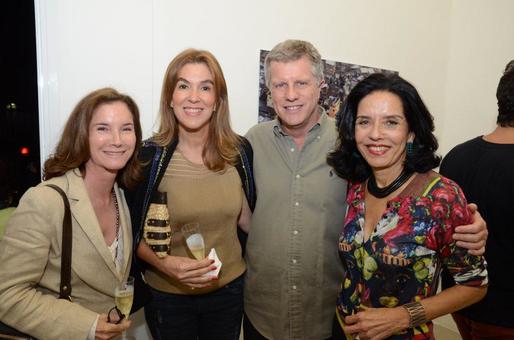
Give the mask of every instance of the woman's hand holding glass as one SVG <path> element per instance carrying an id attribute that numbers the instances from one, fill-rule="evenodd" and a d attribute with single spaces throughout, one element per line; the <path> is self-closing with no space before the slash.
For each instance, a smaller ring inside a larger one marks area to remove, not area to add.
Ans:
<path id="1" fill-rule="evenodd" d="M 126 318 L 119 320 L 118 319 L 119 323 L 113 323 L 109 322 L 109 318 L 107 314 L 101 314 L 98 319 L 95 334 L 95 339 L 111 339 L 121 335 L 131 326 L 132 322 Z"/>
<path id="2" fill-rule="evenodd" d="M 168 256 L 160 260 L 164 262 L 164 266 L 167 275 L 175 278 L 183 284 L 191 287 L 192 288 L 201 288 L 210 286 L 214 278 L 209 276 L 202 276 L 212 270 L 217 269 L 213 266 L 214 260 L 206 258 L 199 260 L 177 256 Z"/>
<path id="3" fill-rule="evenodd" d="M 214 261 L 205 257 L 204 245 L 204 241 L 200 231 L 198 223 L 190 223 L 181 227 L 181 232 L 175 232 L 172 238 L 172 247 L 178 246 L 183 243 L 177 241 L 182 239 L 182 235 L 185 245 L 190 249 L 191 253 L 197 260 L 189 257 L 175 256 L 170 255 L 160 260 L 164 272 L 169 276 L 192 288 L 202 288 L 210 286 L 215 277 L 205 276 L 203 275 L 217 268 L 213 265 Z"/>
<path id="4" fill-rule="evenodd" d="M 111 339 L 112 327 L 108 325 L 104 326 L 102 322 L 107 321 L 108 324 L 120 326 L 124 329 L 121 330 L 122 339 L 125 339 L 125 330 L 129 327 L 131 323 L 128 319 L 132 307 L 134 294 L 134 277 L 128 275 L 127 279 L 117 284 L 114 290 L 115 302 L 115 306 L 109 312 L 105 319 L 103 315 L 99 317 L 96 333 L 96 339 Z M 104 332 L 98 335 L 99 331 L 103 331 Z M 101 327 L 99 328 L 101 321 L 102 323 Z M 123 325 L 129 325 L 124 328 Z"/>

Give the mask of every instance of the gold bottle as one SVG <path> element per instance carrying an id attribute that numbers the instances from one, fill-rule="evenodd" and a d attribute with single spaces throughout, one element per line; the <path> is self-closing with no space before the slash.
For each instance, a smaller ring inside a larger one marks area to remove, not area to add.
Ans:
<path id="1" fill-rule="evenodd" d="M 146 242 L 158 257 L 162 258 L 166 256 L 170 249 L 171 235 L 171 231 L 168 207 L 167 206 L 167 193 L 157 191 L 151 198 L 149 207 L 144 226 L 144 238 Z"/>

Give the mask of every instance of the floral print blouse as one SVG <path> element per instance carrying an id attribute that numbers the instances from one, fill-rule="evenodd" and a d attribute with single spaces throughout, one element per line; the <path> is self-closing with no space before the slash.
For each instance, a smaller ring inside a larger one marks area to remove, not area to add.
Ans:
<path id="1" fill-rule="evenodd" d="M 420 300 L 436 294 L 439 276 L 442 266 L 446 266 L 458 284 L 472 286 L 487 285 L 487 270 L 483 257 L 469 255 L 466 249 L 457 247 L 452 238 L 455 226 L 468 224 L 473 221 L 467 208 L 465 198 L 459 187 L 452 181 L 432 171 L 416 176 L 400 195 L 388 201 L 386 209 L 369 239 L 364 242 L 365 192 L 365 182 L 355 184 L 350 188 L 347 196 L 348 210 L 339 243 L 339 251 L 345 270 L 337 305 L 337 312 L 340 319 L 355 313 L 360 307 L 393 307 Z M 399 334 L 394 335 L 389 339 L 433 339 L 433 324 L 429 322 L 412 329 L 408 329 Z"/>

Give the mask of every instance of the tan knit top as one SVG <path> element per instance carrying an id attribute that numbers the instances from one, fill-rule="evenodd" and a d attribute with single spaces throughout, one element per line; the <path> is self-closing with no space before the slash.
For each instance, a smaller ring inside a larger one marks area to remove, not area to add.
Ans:
<path id="1" fill-rule="evenodd" d="M 241 181 L 236 169 L 232 166 L 221 172 L 213 172 L 203 165 L 192 163 L 176 149 L 160 184 L 158 190 L 167 193 L 170 222 L 173 234 L 170 254 L 174 256 L 181 256 L 193 258 L 187 247 L 185 240 L 180 230 L 180 226 L 193 222 L 199 222 L 201 231 L 205 241 L 205 257 L 210 252 L 211 248 L 215 248 L 219 258 L 223 265 L 217 281 L 213 281 L 213 285 L 209 288 L 197 289 L 192 290 L 189 286 L 185 286 L 161 273 L 154 268 L 149 268 L 146 272 L 145 277 L 149 285 L 155 289 L 166 292 L 177 294 L 203 294 L 220 288 L 243 274 L 246 268 L 245 263 L 241 255 L 241 249 L 237 234 L 237 221 L 242 207 L 243 193 Z"/>

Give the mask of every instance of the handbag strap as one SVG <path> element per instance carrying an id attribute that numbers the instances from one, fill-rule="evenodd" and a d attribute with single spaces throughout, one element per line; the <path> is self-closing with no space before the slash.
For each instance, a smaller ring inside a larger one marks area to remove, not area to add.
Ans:
<path id="1" fill-rule="evenodd" d="M 57 191 L 61 196 L 63 200 L 64 206 L 63 231 L 62 238 L 61 272 L 60 289 L 59 298 L 71 301 L 71 293 L 72 289 L 71 284 L 71 269 L 72 247 L 72 228 L 70 207 L 68 199 L 64 191 L 58 186 L 51 184 L 45 185 Z"/>

